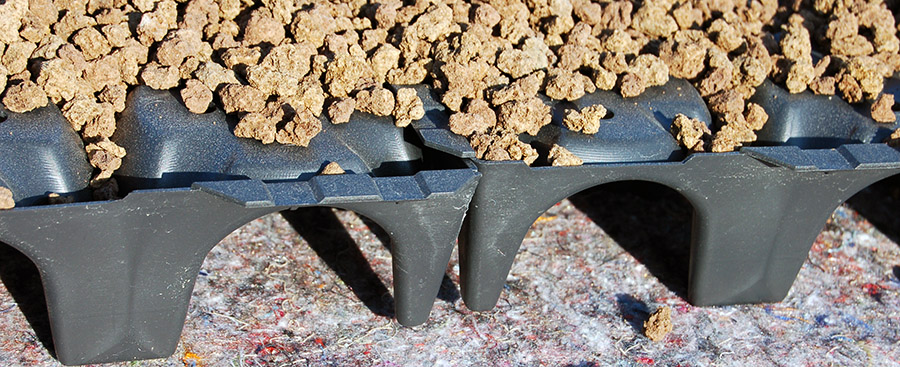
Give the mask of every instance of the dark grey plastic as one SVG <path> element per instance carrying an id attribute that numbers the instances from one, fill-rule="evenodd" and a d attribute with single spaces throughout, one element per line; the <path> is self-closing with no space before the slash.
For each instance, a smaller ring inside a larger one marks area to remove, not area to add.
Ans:
<path id="1" fill-rule="evenodd" d="M 554 203 L 590 187 L 617 181 L 638 180 L 660 183 L 681 193 L 694 208 L 688 294 L 695 306 L 779 301 L 785 297 L 821 227 L 834 208 L 860 190 L 881 179 L 900 172 L 900 152 L 878 142 L 897 125 L 878 124 L 840 100 L 806 93 L 792 96 L 767 81 L 752 99 L 763 106 L 772 118 L 760 135 L 763 144 L 776 145 L 743 148 L 740 152 L 723 154 L 695 154 L 686 158 L 667 130 L 676 112 L 710 121 L 704 102 L 688 83 L 675 79 L 665 86 L 652 88 L 637 99 L 624 99 L 607 91 L 584 97 L 574 104 L 559 103 L 554 106 L 554 123 L 543 128 L 536 138 L 524 137 L 537 147 L 560 144 L 584 159 L 585 165 L 577 167 L 530 167 L 519 161 L 496 162 L 473 160 L 482 176 L 460 236 L 461 293 L 469 309 L 488 310 L 496 304 L 520 244 L 532 223 Z M 602 122 L 600 131 L 594 137 L 568 131 L 560 122 L 563 109 L 603 103 L 615 116 Z"/>
<path id="2" fill-rule="evenodd" d="M 79 138 L 53 105 L 27 114 L 10 114 L 0 125 L 0 147 L 9 159 L 0 165 L 0 181 L 13 191 L 18 207 L 0 213 L 0 239 L 26 254 L 41 271 L 57 356 L 66 365 L 165 357 L 173 353 L 181 331 L 194 282 L 206 254 L 222 238 L 249 221 L 269 213 L 306 206 L 326 206 L 354 210 L 380 224 L 392 237 L 395 313 L 402 325 L 415 325 L 426 321 L 459 232 L 462 297 L 473 311 L 494 307 L 522 240 L 533 221 L 557 201 L 590 187 L 616 181 L 639 180 L 661 183 L 684 195 L 694 208 L 688 296 L 697 305 L 778 301 L 785 296 L 823 223 L 837 205 L 870 184 L 900 171 L 900 151 L 878 143 L 898 126 L 872 122 L 864 105 L 855 109 L 834 98 L 805 94 L 791 95 L 767 82 L 752 99 L 763 106 L 772 118 L 759 135 L 760 145 L 725 154 L 684 154 L 667 130 L 676 113 L 711 121 L 704 103 L 687 81 L 675 80 L 630 100 L 602 90 L 574 102 L 554 103 L 554 121 L 533 137 L 522 137 L 541 151 L 559 143 L 586 161 L 580 167 L 552 167 L 540 161 L 532 168 L 519 161 L 495 162 L 478 160 L 465 138 L 449 132 L 448 113 L 426 86 L 416 88 L 426 107 L 426 116 L 409 130 L 395 128 L 389 119 L 358 113 L 345 126 L 323 122 L 323 130 L 307 148 L 264 144 L 232 136 L 233 122 L 218 111 L 199 116 L 189 113 L 171 93 L 139 88 L 132 92 L 113 139 L 129 151 L 116 177 L 126 197 L 115 201 L 46 205 L 41 200 L 49 192 L 85 195 L 91 172 Z M 602 102 L 612 113 L 595 136 L 569 132 L 560 122 L 565 109 L 582 107 Z M 348 174 L 325 177 L 317 174 L 327 162 L 338 162 Z M 888 92 L 900 89 L 895 79 L 886 84 Z"/>
<path id="3" fill-rule="evenodd" d="M 4 157 L 4 163 L 0 172 L 0 185 L 10 188 L 17 206 L 23 206 L 39 204 L 45 201 L 48 193 L 64 194 L 82 199 L 90 198 L 90 193 L 85 189 L 91 176 L 92 170 L 86 159 L 81 139 L 71 127 L 55 105 L 50 104 L 26 114 L 7 112 L 0 104 L 0 156 Z"/>
<path id="4" fill-rule="evenodd" d="M 375 221 L 392 237 L 395 313 L 400 324 L 415 325 L 425 322 L 437 294 L 478 176 L 473 168 L 457 158 L 433 159 L 441 164 L 422 163 L 423 152 L 404 138 L 404 132 L 389 121 L 359 114 L 348 127 L 324 124 L 324 130 L 308 148 L 261 144 L 232 136 L 223 114 L 216 112 L 201 116 L 191 115 L 170 93 L 139 88 L 132 94 L 114 139 L 129 151 L 118 177 L 129 194 L 117 201 L 22 207 L 0 212 L 0 240 L 25 253 L 41 271 L 57 357 L 63 364 L 83 364 L 164 357 L 173 354 L 179 338 L 196 276 L 208 251 L 232 231 L 261 215 L 306 206 L 327 206 L 352 210 Z M 324 164 L 337 161 L 349 173 L 329 176 L 315 175 Z M 36 124 L 39 119 L 58 121 L 62 116 L 22 115 Z"/>

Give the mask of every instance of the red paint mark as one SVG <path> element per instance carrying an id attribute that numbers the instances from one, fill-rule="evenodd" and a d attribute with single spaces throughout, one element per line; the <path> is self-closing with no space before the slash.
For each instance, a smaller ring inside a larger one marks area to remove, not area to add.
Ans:
<path id="1" fill-rule="evenodd" d="M 559 232 L 559 236 L 560 236 L 564 237 L 568 235 L 569 231 L 568 230 L 564 230 Z"/>
<path id="2" fill-rule="evenodd" d="M 637 357 L 637 362 L 644 364 L 651 365 L 652 365 L 656 362 L 651 358 L 647 357 L 639 357 L 638 359 Z"/>
<path id="3" fill-rule="evenodd" d="M 413 345 L 416 346 L 414 347 L 420 348 L 424 347 L 424 343 L 418 343 Z"/>
<path id="4" fill-rule="evenodd" d="M 325 343 L 323 339 L 321 338 L 315 338 L 314 340 L 316 344 L 323 348 L 325 347 Z"/>
<path id="5" fill-rule="evenodd" d="M 880 295 L 880 289 L 881 289 L 878 285 L 870 283 L 865 283 L 862 287 L 867 293 L 869 295 L 875 297 Z"/>

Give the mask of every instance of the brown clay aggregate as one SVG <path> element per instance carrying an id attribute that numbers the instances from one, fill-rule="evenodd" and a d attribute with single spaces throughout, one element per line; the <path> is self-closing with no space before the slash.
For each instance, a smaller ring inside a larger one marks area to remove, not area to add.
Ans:
<path id="1" fill-rule="evenodd" d="M 652 313 L 647 320 L 643 322 L 644 331 L 644 335 L 652 341 L 656 342 L 661 341 L 665 338 L 665 336 L 673 330 L 673 325 L 671 319 L 671 308 L 667 306 L 662 306 Z"/>

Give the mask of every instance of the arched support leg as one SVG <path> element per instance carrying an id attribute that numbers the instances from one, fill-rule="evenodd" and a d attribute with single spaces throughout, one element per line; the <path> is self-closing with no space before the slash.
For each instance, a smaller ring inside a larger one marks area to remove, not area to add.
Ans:
<path id="1" fill-rule="evenodd" d="M 718 177 L 709 181 L 716 187 L 706 187 L 703 192 L 688 193 L 695 207 L 695 215 L 689 281 L 689 296 L 693 304 L 700 306 L 781 301 L 788 293 L 817 235 L 834 209 L 854 193 L 888 175 L 885 171 L 798 172 L 775 168 L 764 174 L 750 174 L 728 177 Z"/>
<path id="2" fill-rule="evenodd" d="M 395 311 L 397 321 L 406 326 L 415 326 L 427 321 L 442 281 L 472 193 L 478 180 L 471 180 L 465 186 L 455 193 L 434 194 L 426 200 L 390 202 L 388 201 L 341 204 L 335 206 L 355 211 L 377 222 L 391 237 L 391 246 Z"/>
<path id="3" fill-rule="evenodd" d="M 591 169 L 572 168 L 567 171 L 568 175 L 562 175 L 547 170 L 536 172 L 522 162 L 479 162 L 479 170 L 483 176 L 476 192 L 460 238 L 460 272 L 461 294 L 468 308 L 477 311 L 487 311 L 495 306 L 501 294 L 509 272 L 523 240 L 534 221 L 551 206 L 571 193 L 598 183 L 604 180 L 594 175 Z"/>
<path id="4" fill-rule="evenodd" d="M 29 256 L 41 272 L 57 357 L 63 364 L 82 364 L 165 357 L 173 353 L 180 336 L 194 283 L 200 266 L 209 250 L 234 229 L 255 218 L 268 213 L 271 209 L 241 209 L 234 204 L 197 191 L 149 192 L 132 195 L 124 200 L 93 205 L 80 204 L 19 210 L 0 213 L 0 238 Z"/>

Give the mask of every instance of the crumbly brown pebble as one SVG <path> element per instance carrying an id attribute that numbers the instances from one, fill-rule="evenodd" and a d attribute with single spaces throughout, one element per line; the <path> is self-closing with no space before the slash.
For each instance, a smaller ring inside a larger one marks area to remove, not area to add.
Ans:
<path id="1" fill-rule="evenodd" d="M 275 142 L 278 121 L 267 117 L 264 113 L 258 112 L 251 112 L 243 115 L 240 119 L 234 130 L 235 137 L 250 138 L 258 140 L 265 144 L 269 144 Z"/>
<path id="2" fill-rule="evenodd" d="M 551 108 L 538 98 L 535 97 L 524 101 L 510 101 L 500 105 L 497 115 L 498 126 L 502 128 L 513 132 L 517 134 L 522 133 L 527 133 L 530 135 L 536 135 L 541 128 L 551 122 Z"/>
<path id="3" fill-rule="evenodd" d="M 673 325 L 671 319 L 671 308 L 666 306 L 662 306 L 652 313 L 643 325 L 644 329 L 644 335 L 651 340 L 656 342 L 661 341 L 673 330 Z"/>
<path id="4" fill-rule="evenodd" d="M 517 79 L 507 86 L 501 88 L 490 93 L 490 101 L 494 106 L 498 106 L 506 102 L 515 100 L 519 101 L 529 99 L 536 96 L 542 86 L 546 73 L 543 71 L 536 71 L 522 78 Z"/>
<path id="5" fill-rule="evenodd" d="M 0 187 L 0 210 L 4 210 L 11 209 L 15 207 L 15 200 L 14 202 L 13 194 L 11 190 L 5 187 Z"/>
<path id="6" fill-rule="evenodd" d="M 459 112 L 452 114 L 449 118 L 449 127 L 451 131 L 459 135 L 468 136 L 475 134 L 484 134 L 496 125 L 497 118 L 495 113 L 486 101 L 479 99 L 468 101 L 465 112 Z"/>
<path id="7" fill-rule="evenodd" d="M 893 131 L 893 132 L 885 141 L 888 145 L 896 148 L 900 148 L 900 128 L 897 129 Z"/>
<path id="8" fill-rule="evenodd" d="M 90 144 L 85 147 L 88 156 L 88 160 L 92 166 L 102 171 L 91 181 L 100 182 L 109 179 L 114 171 L 119 168 L 126 153 L 125 149 L 117 145 L 113 142 L 109 140 L 103 140 Z"/>
<path id="9" fill-rule="evenodd" d="M 395 120 L 395 125 L 398 127 L 407 127 L 412 121 L 422 119 L 425 114 L 424 106 L 422 101 L 417 94 L 415 89 L 411 88 L 401 88 L 397 90 L 396 101 L 393 113 Z"/>
<path id="10" fill-rule="evenodd" d="M 894 103 L 895 103 L 893 94 L 884 93 L 879 96 L 871 106 L 871 116 L 875 121 L 883 123 L 892 123 L 896 121 L 896 116 L 893 110 Z"/>
<path id="11" fill-rule="evenodd" d="M 284 128 L 277 133 L 276 140 L 280 143 L 305 147 L 309 145 L 310 141 L 322 130 L 322 125 L 320 120 L 309 111 L 303 110 L 297 112 L 292 120 L 287 123 Z"/>
<path id="12" fill-rule="evenodd" d="M 261 110 L 265 107 L 265 96 L 257 89 L 251 86 L 235 84 L 227 84 L 218 91 L 218 96 L 222 102 L 225 113 L 242 112 L 257 112 Z"/>
<path id="13" fill-rule="evenodd" d="M 692 119 L 682 114 L 677 114 L 670 128 L 672 134 L 680 145 L 692 152 L 704 152 L 711 141 L 711 132 L 705 123 L 697 119 Z"/>
<path id="14" fill-rule="evenodd" d="M 596 134 L 599 130 L 600 124 L 600 120 L 606 116 L 607 110 L 604 106 L 597 104 L 583 108 L 579 111 L 575 110 L 567 110 L 563 120 L 564 125 L 570 130 L 575 131 L 579 131 L 585 134 Z"/>
<path id="15" fill-rule="evenodd" d="M 583 160 L 575 155 L 565 148 L 555 143 L 549 152 L 548 159 L 549 163 L 553 166 L 579 166 L 583 164 Z"/>
<path id="16" fill-rule="evenodd" d="M 4 106 L 10 111 L 18 113 L 24 113 L 47 105 L 48 97 L 42 88 L 29 80 L 12 86 L 7 89 L 2 101 Z"/>
<path id="17" fill-rule="evenodd" d="M 638 96 L 643 93 L 647 86 L 645 82 L 639 75 L 632 73 L 625 73 L 620 79 L 620 86 L 619 86 L 621 95 L 626 98 Z"/>
<path id="18" fill-rule="evenodd" d="M 191 79 L 186 82 L 185 87 L 181 90 L 180 94 L 183 102 L 189 111 L 193 113 L 200 114 L 205 113 L 209 108 L 213 99 L 213 93 L 200 81 L 196 79 Z"/>
<path id="19" fill-rule="evenodd" d="M 345 174 L 345 170 L 336 162 L 330 162 L 321 170 L 320 174 L 323 175 L 338 175 Z"/>
<path id="20" fill-rule="evenodd" d="M 392 114 L 395 104 L 395 96 L 387 89 L 378 87 L 370 90 L 363 90 L 358 92 L 356 96 L 356 108 L 360 111 L 372 114 L 378 116 L 388 116 Z"/>
<path id="21" fill-rule="evenodd" d="M 329 107 L 328 114 L 332 124 L 341 124 L 349 122 L 351 116 L 356 107 L 356 102 L 355 98 L 346 97 L 335 100 Z"/>

